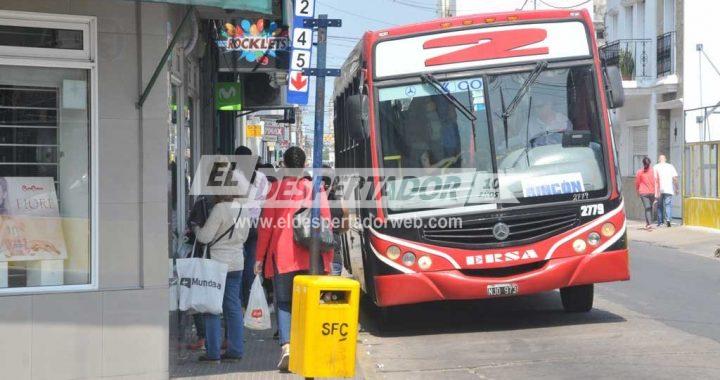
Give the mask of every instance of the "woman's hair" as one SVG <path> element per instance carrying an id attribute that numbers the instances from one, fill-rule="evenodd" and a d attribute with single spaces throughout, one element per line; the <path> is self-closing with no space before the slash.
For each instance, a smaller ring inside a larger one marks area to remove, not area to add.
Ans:
<path id="1" fill-rule="evenodd" d="M 300 148 L 296 146 L 289 147 L 284 153 L 283 156 L 284 167 L 289 168 L 304 168 L 305 166 L 306 156 L 304 151 Z"/>
<path id="2" fill-rule="evenodd" d="M 643 169 L 646 173 L 648 171 L 651 163 L 651 160 L 646 156 L 645 156 L 642 161 L 643 165 Z"/>
<path id="3" fill-rule="evenodd" d="M 216 195 L 215 197 L 215 201 L 216 203 L 227 202 L 233 202 L 236 197 L 235 195 Z"/>

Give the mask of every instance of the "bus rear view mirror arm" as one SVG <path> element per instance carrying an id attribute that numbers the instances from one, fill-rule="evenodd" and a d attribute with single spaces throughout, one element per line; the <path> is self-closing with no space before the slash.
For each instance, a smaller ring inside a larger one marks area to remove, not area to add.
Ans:
<path id="1" fill-rule="evenodd" d="M 622 84 L 622 78 L 620 70 L 617 66 L 607 66 L 605 69 L 605 89 L 608 102 L 608 108 L 613 109 L 623 107 L 625 98 Z"/>
<path id="2" fill-rule="evenodd" d="M 369 127 L 368 118 L 369 112 L 368 97 L 364 94 L 348 95 L 347 102 L 347 106 L 349 130 L 351 137 L 355 140 L 363 140 L 369 137 Z"/>

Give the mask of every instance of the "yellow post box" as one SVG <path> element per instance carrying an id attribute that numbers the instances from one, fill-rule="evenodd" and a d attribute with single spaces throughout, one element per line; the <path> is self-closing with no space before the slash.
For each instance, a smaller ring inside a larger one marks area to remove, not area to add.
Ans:
<path id="1" fill-rule="evenodd" d="M 357 281 L 337 276 L 295 276 L 293 290 L 289 370 L 294 373 L 304 377 L 354 377 L 358 327 L 359 285 Z"/>

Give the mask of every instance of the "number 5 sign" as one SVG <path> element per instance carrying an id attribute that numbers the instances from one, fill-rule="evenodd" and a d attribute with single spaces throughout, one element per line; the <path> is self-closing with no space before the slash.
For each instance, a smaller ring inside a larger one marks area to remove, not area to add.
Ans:
<path id="1" fill-rule="evenodd" d="M 302 74 L 302 69 L 310 67 L 313 42 L 313 30 L 310 28 L 305 28 L 303 24 L 303 20 L 313 18 L 315 13 L 315 0 L 294 0 L 294 13 L 292 29 L 292 47 L 287 96 L 287 103 L 293 104 L 304 105 L 308 103 L 309 87 L 309 83 L 310 79 Z"/>

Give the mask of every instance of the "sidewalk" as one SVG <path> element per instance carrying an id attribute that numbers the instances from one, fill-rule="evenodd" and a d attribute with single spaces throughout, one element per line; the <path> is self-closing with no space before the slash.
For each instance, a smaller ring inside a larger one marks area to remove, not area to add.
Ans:
<path id="1" fill-rule="evenodd" d="M 644 222 L 632 220 L 627 220 L 628 236 L 631 241 L 636 241 L 643 242 L 658 246 L 676 249 L 686 253 L 697 255 L 710 258 L 715 258 L 716 252 L 720 247 L 720 231 L 708 228 L 677 225 L 670 227 L 656 227 L 651 230 L 644 230 Z"/>
<path id="2" fill-rule="evenodd" d="M 192 328 L 183 326 L 188 326 L 192 323 L 189 318 L 179 319 L 177 314 L 171 312 L 170 326 L 171 330 L 170 339 L 170 377 L 180 379 L 225 380 L 296 379 L 300 376 L 288 373 L 280 373 L 276 368 L 280 350 L 277 340 L 273 340 L 272 336 L 275 330 L 274 325 L 271 330 L 257 331 L 245 329 L 244 357 L 240 362 L 215 364 L 200 363 L 196 359 L 205 351 L 190 351 L 184 348 L 184 343 L 177 343 L 195 340 L 190 338 Z M 356 363 L 356 370 L 355 379 L 364 379 L 360 363 Z M 358 343 L 358 357 L 362 346 Z"/>

